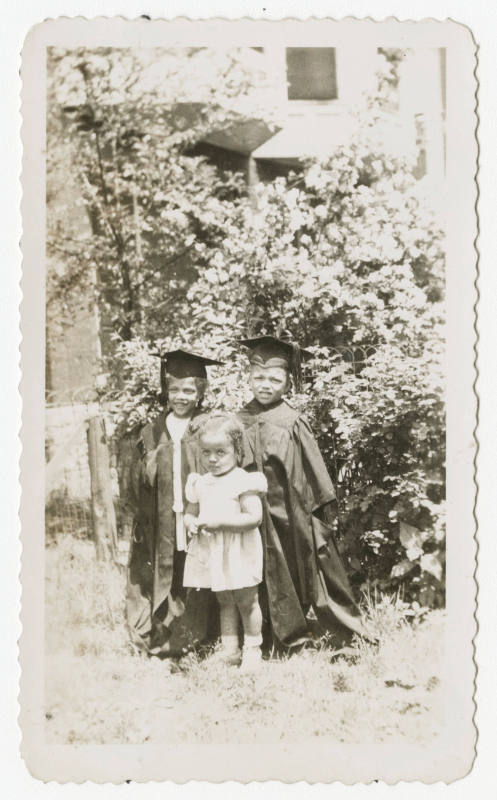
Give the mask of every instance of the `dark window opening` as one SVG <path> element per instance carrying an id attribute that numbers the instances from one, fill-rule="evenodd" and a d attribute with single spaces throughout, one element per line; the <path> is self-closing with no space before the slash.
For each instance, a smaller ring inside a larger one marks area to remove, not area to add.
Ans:
<path id="1" fill-rule="evenodd" d="M 288 91 L 288 100 L 329 100 L 337 98 L 336 66 L 335 49 L 314 47 L 310 48 L 286 48 L 286 56 Z"/>

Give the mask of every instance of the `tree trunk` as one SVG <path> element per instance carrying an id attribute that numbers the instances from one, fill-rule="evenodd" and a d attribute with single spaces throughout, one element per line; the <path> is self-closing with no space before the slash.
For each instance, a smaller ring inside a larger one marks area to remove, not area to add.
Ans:
<path id="1" fill-rule="evenodd" d="M 90 419 L 88 425 L 88 444 L 91 487 L 93 530 L 97 559 L 103 561 L 116 560 L 117 552 L 117 531 L 114 504 L 113 503 L 109 455 L 103 415 L 98 415 Z"/>

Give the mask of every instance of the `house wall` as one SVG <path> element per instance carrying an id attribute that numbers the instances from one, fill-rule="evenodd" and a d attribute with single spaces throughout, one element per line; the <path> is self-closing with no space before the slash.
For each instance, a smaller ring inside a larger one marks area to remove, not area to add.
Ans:
<path id="1" fill-rule="evenodd" d="M 77 302 L 74 298 L 76 293 L 72 293 L 70 306 L 68 299 L 61 296 L 47 303 L 46 322 L 46 394 L 48 403 L 63 403 L 88 396 L 94 386 L 100 352 L 98 311 L 92 301 L 90 292 L 78 291 Z M 57 225 L 64 225 L 65 236 L 71 239 L 70 246 L 75 249 L 84 247 L 85 240 L 91 236 L 91 226 L 82 198 L 69 146 L 58 145 L 56 152 L 58 162 L 48 173 L 46 216 L 48 231 L 55 230 Z M 53 274 L 63 274 L 68 255 L 61 249 L 54 252 L 52 247 L 46 259 L 47 283 Z"/>

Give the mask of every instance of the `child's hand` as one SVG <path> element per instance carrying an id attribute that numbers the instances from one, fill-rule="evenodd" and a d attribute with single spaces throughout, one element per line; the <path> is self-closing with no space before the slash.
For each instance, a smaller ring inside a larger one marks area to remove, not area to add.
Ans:
<path id="1" fill-rule="evenodd" d="M 215 531 L 222 527 L 219 520 L 214 516 L 210 514 L 200 514 L 197 521 L 199 529 L 210 531 Z"/>
<path id="2" fill-rule="evenodd" d="M 185 514 L 184 519 L 184 524 L 188 531 L 192 535 L 197 535 L 199 531 L 199 520 L 191 514 Z"/>

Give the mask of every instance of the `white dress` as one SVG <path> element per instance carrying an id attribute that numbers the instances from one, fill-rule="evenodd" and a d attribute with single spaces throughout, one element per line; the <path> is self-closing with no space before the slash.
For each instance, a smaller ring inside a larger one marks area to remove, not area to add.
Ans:
<path id="1" fill-rule="evenodd" d="M 263 555 L 262 541 L 258 528 L 243 531 L 235 531 L 223 529 L 209 533 L 200 533 L 191 538 L 185 562 L 183 586 L 198 588 L 209 588 L 215 591 L 233 590 L 257 585 L 262 581 Z M 267 492 L 267 482 L 265 476 L 258 472 L 249 473 L 237 467 L 225 475 L 217 477 L 209 473 L 202 475 L 193 473 L 188 476 L 185 489 L 186 499 L 192 503 L 198 503 L 200 513 L 216 515 L 223 509 L 227 514 L 241 512 L 240 499 L 245 494 L 263 494 Z"/>

